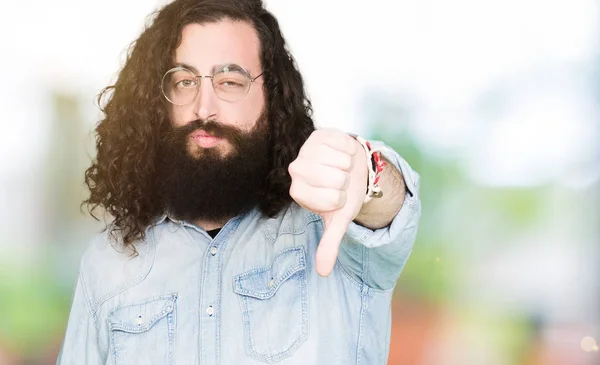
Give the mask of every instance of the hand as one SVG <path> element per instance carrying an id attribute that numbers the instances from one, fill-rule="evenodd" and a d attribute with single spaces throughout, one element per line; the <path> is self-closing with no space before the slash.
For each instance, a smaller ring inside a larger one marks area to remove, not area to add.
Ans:
<path id="1" fill-rule="evenodd" d="M 365 154 L 362 146 L 352 137 L 341 131 L 329 129 L 320 129 L 313 132 L 301 148 L 297 159 L 290 164 L 288 169 L 291 176 L 290 196 L 301 206 L 314 213 L 321 215 L 324 221 L 325 229 L 317 250 L 316 264 L 317 272 L 323 276 L 328 276 L 332 271 L 336 261 L 342 239 L 349 225 L 356 217 L 361 209 L 367 188 L 367 180 L 368 174 Z"/>

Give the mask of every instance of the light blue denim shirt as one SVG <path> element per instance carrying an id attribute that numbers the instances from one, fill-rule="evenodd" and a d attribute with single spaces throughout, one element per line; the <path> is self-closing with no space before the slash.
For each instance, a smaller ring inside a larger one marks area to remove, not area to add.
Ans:
<path id="1" fill-rule="evenodd" d="M 303 209 L 294 203 L 274 218 L 265 217 L 256 209 L 230 220 L 213 240 L 205 231 L 194 224 L 163 217 L 146 230 L 146 240 L 135 245 L 139 255 L 133 256 L 109 240 L 107 233 L 97 235 L 82 258 L 66 333 L 57 364 L 62 365 L 174 365 L 256 365 L 268 363 L 287 365 L 321 364 L 325 365 L 386 364 L 388 355 L 391 327 L 391 301 L 393 289 L 413 247 L 421 211 L 418 195 L 419 175 L 396 153 L 379 142 L 373 142 L 374 147 L 384 147 L 383 155 L 402 171 L 408 191 L 401 210 L 388 227 L 373 231 L 352 222 L 344 238 L 336 264 L 330 277 L 318 276 L 315 266 L 316 249 L 324 228 L 321 217 Z"/>

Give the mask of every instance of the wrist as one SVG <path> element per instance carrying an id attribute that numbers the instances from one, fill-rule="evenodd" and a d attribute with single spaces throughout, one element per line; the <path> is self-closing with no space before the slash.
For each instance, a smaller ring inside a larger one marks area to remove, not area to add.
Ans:
<path id="1" fill-rule="evenodd" d="M 386 164 L 383 159 L 379 150 L 372 148 L 370 142 L 359 136 L 354 134 L 350 134 L 359 144 L 364 153 L 367 170 L 367 187 L 364 202 L 362 203 L 367 203 L 374 198 L 379 198 L 383 196 L 383 193 L 379 184 L 380 177 Z"/>

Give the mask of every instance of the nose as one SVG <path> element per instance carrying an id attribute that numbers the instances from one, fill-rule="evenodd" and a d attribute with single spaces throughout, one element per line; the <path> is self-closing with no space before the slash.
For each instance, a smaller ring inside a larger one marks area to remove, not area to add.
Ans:
<path id="1" fill-rule="evenodd" d="M 194 112 L 197 118 L 202 120 L 206 120 L 217 117 L 217 97 L 213 89 L 212 80 L 209 76 L 198 76 L 199 86 L 198 93 L 194 102 Z"/>

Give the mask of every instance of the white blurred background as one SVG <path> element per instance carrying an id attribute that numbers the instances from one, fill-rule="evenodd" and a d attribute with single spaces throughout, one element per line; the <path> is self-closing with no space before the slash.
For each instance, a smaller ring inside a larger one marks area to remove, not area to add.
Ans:
<path id="1" fill-rule="evenodd" d="M 569 364 L 600 364 L 600 268 L 600 108 L 600 2 L 591 0 L 455 0 L 374 0 L 367 3 L 336 0 L 268 0 L 267 5 L 275 14 L 304 76 L 318 126 L 334 127 L 384 140 L 398 150 L 422 176 L 423 217 L 417 245 L 396 290 L 390 364 L 464 365 Z M 0 12 L 0 117 L 0 365 L 53 364 L 62 339 L 79 257 L 89 239 L 102 225 L 79 211 L 79 204 L 86 196 L 82 175 L 95 151 L 93 129 L 101 116 L 94 97 L 116 77 L 129 44 L 140 34 L 149 13 L 166 2 L 133 0 L 92 2 L 68 0 L 13 2 L 3 0 Z"/>

